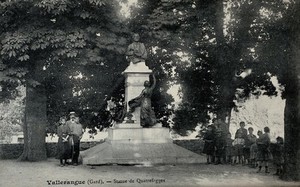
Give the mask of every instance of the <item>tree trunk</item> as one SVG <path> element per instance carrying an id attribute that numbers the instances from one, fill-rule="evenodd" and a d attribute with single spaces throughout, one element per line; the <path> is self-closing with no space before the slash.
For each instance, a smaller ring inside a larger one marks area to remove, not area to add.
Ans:
<path id="1" fill-rule="evenodd" d="M 34 87 L 27 83 L 26 90 L 25 122 L 23 127 L 24 135 L 24 149 L 22 154 L 19 159 L 23 161 L 38 161 L 47 159 L 46 152 L 45 140 L 46 130 L 47 119 L 46 116 L 46 97 L 45 90 L 42 86 L 38 86 Z"/>
<path id="2" fill-rule="evenodd" d="M 218 50 L 217 60 L 220 79 L 219 81 L 220 87 L 218 102 L 219 108 L 217 112 L 217 118 L 221 119 L 225 127 L 224 127 L 229 133 L 229 125 L 230 119 L 229 119 L 231 111 L 234 106 L 233 102 L 238 84 L 235 79 L 236 79 L 235 74 L 244 67 L 241 65 L 240 61 L 248 44 L 251 40 L 251 36 L 249 35 L 249 31 L 253 22 L 259 13 L 259 10 L 261 6 L 261 1 L 254 1 L 251 5 L 247 6 L 249 10 L 248 16 L 244 16 L 240 15 L 240 22 L 243 25 L 238 25 L 238 29 L 235 30 L 235 41 L 232 41 L 227 44 L 225 38 L 223 30 L 224 28 L 224 1 L 216 0 L 215 27 L 216 38 Z M 234 51 L 234 53 L 231 52 Z"/>
<path id="3" fill-rule="evenodd" d="M 217 118 L 222 121 L 222 127 L 221 127 L 227 134 L 229 131 L 229 124 L 227 119 L 229 115 L 228 110 L 229 112 L 232 108 L 232 104 L 235 91 L 235 87 L 232 86 L 232 69 L 230 63 L 233 63 L 228 61 L 228 55 L 226 48 L 227 45 L 225 40 L 224 31 L 223 33 L 224 25 L 224 6 L 223 1 L 215 1 L 216 8 L 215 9 L 215 29 L 217 45 L 217 52 L 218 50 L 217 59 L 217 63 L 219 67 L 218 69 L 220 70 L 218 74 L 223 79 L 220 79 L 220 84 L 221 86 L 219 96 L 219 108 L 217 112 Z"/>
<path id="4" fill-rule="evenodd" d="M 285 144 L 284 142 L 285 152 L 284 156 L 285 160 L 284 169 L 282 179 L 287 180 L 300 181 L 300 95 L 299 97 L 300 89 L 300 49 L 299 44 L 300 46 L 300 41 L 296 41 L 292 49 L 293 52 L 291 61 L 288 65 L 287 82 L 285 90 L 286 92 L 286 104 L 284 114 L 284 125 Z"/>
<path id="5" fill-rule="evenodd" d="M 296 103 L 300 100 L 296 98 L 289 95 L 286 99 L 286 104 L 284 114 L 285 112 L 284 119 L 285 127 L 284 125 L 285 144 L 284 142 L 285 152 L 284 156 L 285 158 L 284 170 L 283 174 L 282 179 L 287 180 L 300 180 L 300 156 L 299 141 L 300 137 L 299 132 L 299 121 L 297 118 L 297 113 L 299 113 L 299 105 L 298 103 L 298 107 Z"/>

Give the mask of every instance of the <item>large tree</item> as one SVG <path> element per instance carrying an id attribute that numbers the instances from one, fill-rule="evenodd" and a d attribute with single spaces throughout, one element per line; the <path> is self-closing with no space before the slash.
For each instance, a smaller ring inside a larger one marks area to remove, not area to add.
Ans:
<path id="1" fill-rule="evenodd" d="M 265 27 L 268 32 L 268 36 L 270 39 L 265 41 L 263 46 L 258 49 L 264 62 L 265 62 L 263 67 L 264 71 L 268 71 L 277 76 L 280 83 L 284 88 L 282 96 L 286 101 L 284 113 L 284 134 L 285 138 L 284 147 L 285 148 L 284 153 L 285 162 L 283 175 L 281 177 L 286 180 L 293 180 L 300 181 L 300 125 L 299 127 L 300 105 L 299 99 L 300 81 L 299 76 L 300 74 L 299 49 L 300 42 L 299 37 L 300 29 L 299 25 L 300 11 L 300 3 L 297 1 L 283 1 L 280 3 L 270 3 L 268 9 L 270 14 L 276 15 L 280 18 Z M 283 5 L 284 9 L 281 9 Z"/>
<path id="2" fill-rule="evenodd" d="M 182 98 L 182 102 L 175 114 L 175 124 L 174 129 L 181 134 L 185 136 L 187 130 L 193 130 L 199 123 L 203 124 L 207 124 L 210 118 L 208 114 L 210 113 L 214 114 L 223 121 L 224 130 L 228 131 L 229 122 L 231 110 L 235 107 L 236 91 L 239 88 L 243 90 L 241 97 L 248 97 L 251 93 L 258 94 L 257 89 L 259 88 L 265 90 L 265 94 L 272 95 L 276 94 L 275 88 L 270 81 L 270 77 L 266 72 L 258 71 L 242 80 L 238 75 L 248 68 L 253 70 L 256 64 L 255 59 L 251 58 L 251 52 L 250 48 L 257 44 L 261 28 L 255 27 L 256 23 L 259 19 L 261 10 L 263 5 L 260 1 L 231 1 L 227 4 L 223 1 L 207 1 L 175 0 L 173 1 L 160 1 L 152 11 L 148 19 L 148 23 L 151 36 L 155 39 L 160 58 L 166 68 L 170 67 L 169 72 L 173 73 L 173 77 L 181 86 Z M 227 34 L 225 34 L 225 14 L 228 18 L 229 13 L 231 17 L 230 21 L 227 25 Z M 179 114 L 188 112 L 191 119 L 188 120 Z M 231 8 L 225 7 L 230 5 Z M 264 23 L 259 22 L 258 25 Z"/>
<path id="3" fill-rule="evenodd" d="M 119 58 L 110 58 L 119 55 L 124 51 L 127 41 L 127 30 L 118 19 L 118 13 L 119 5 L 117 1 L 95 0 L 76 1 L 64 0 L 51 0 L 35 1 L 31 0 L 13 1 L 1 1 L 0 8 L 1 15 L 0 22 L 2 26 L 0 31 L 1 47 L 1 51 L 2 83 L 14 80 L 14 78 L 21 78 L 26 86 L 26 100 L 24 134 L 25 138 L 24 151 L 20 159 L 34 161 L 46 158 L 45 145 L 45 137 L 47 122 L 47 100 L 54 95 L 50 91 L 58 87 L 58 81 L 52 81 L 60 79 L 62 84 L 74 88 L 74 90 L 67 89 L 66 95 L 75 93 L 81 85 L 79 84 L 71 86 L 67 84 L 68 80 L 61 75 L 66 73 L 69 68 L 74 72 L 68 75 L 73 76 L 77 76 L 83 70 L 87 68 L 91 65 L 98 68 L 100 73 L 95 75 L 98 79 L 102 69 L 114 67 L 113 72 L 117 74 L 122 71 L 124 61 Z M 102 85 L 98 85 L 98 88 L 102 86 L 102 92 L 98 90 L 95 91 L 98 97 L 104 97 L 113 82 L 104 79 L 111 77 L 111 74 L 102 72 Z"/>

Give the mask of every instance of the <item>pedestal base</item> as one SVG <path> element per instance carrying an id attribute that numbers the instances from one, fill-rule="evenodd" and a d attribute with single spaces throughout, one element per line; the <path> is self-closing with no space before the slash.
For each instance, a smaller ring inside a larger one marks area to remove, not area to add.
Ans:
<path id="1" fill-rule="evenodd" d="M 136 123 L 118 123 L 120 124 L 115 124 L 115 128 L 120 128 L 120 129 L 124 128 L 128 128 L 130 129 L 134 128 L 134 129 L 138 128 L 138 129 L 142 128 L 140 124 Z M 153 126 L 150 128 L 161 128 L 162 126 L 162 124 L 160 123 L 158 123 Z"/>
<path id="2" fill-rule="evenodd" d="M 109 129 L 108 132 L 108 136 L 107 141 L 111 142 L 132 143 L 172 143 L 172 139 L 170 138 L 169 129 L 167 128 L 158 127 L 156 128 L 121 128 Z"/>
<path id="3" fill-rule="evenodd" d="M 165 128 L 119 128 L 115 129 L 109 129 L 109 134 L 107 140 L 103 143 L 89 149 L 81 153 L 83 160 L 83 164 L 92 165 L 115 164 L 167 164 L 192 163 L 203 163 L 207 160 L 205 157 L 192 152 L 177 145 L 173 144 L 169 134 L 169 129 Z"/>

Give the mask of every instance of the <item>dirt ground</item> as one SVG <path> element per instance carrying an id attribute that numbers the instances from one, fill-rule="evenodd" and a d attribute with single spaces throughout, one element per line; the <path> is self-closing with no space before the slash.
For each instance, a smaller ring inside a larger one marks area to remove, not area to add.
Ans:
<path id="1" fill-rule="evenodd" d="M 116 186 L 188 186 L 300 186 L 300 183 L 282 181 L 272 174 L 275 168 L 271 168 L 271 174 L 262 173 L 258 174 L 255 169 L 239 165 L 234 166 L 228 165 L 185 164 L 183 165 L 167 165 L 145 166 L 131 166 L 109 165 L 92 167 L 83 165 L 75 166 L 59 167 L 58 160 L 52 159 L 41 162 L 19 162 L 15 160 L 0 160 L 0 187 L 32 187 L 36 186 L 40 187 L 47 186 L 107 186 L 111 187 Z"/>

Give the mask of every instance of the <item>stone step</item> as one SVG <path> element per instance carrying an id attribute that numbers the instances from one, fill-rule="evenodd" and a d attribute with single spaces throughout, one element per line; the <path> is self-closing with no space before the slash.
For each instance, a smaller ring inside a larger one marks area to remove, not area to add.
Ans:
<path id="1" fill-rule="evenodd" d="M 83 152 L 81 154 L 83 158 L 83 164 L 92 165 L 115 164 L 172 164 L 195 163 L 203 163 L 207 160 L 204 156 L 197 154 L 172 143 L 133 143 L 109 142 L 107 141 Z"/>

